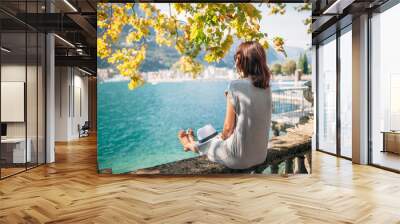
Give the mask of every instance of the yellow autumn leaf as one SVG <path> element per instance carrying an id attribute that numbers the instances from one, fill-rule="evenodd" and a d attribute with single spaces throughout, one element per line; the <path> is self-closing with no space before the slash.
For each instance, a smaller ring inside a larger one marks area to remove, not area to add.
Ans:
<path id="1" fill-rule="evenodd" d="M 253 4 L 243 3 L 222 3 L 218 4 L 210 3 L 170 3 L 171 14 L 163 12 L 150 3 L 130 3 L 126 4 L 116 3 L 99 3 L 97 12 L 98 20 L 97 26 L 99 33 L 97 55 L 115 66 L 120 74 L 130 78 L 129 88 L 134 89 L 144 83 L 139 74 L 140 68 L 146 57 L 146 42 L 155 41 L 158 45 L 167 46 L 174 46 L 181 56 L 179 60 L 174 64 L 173 68 L 195 77 L 202 71 L 203 67 L 196 59 L 204 51 L 204 59 L 208 62 L 216 62 L 222 59 L 232 47 L 233 39 L 259 41 L 264 48 L 268 48 L 269 44 L 265 34 L 260 32 L 260 25 L 261 13 Z M 267 4 L 275 14 L 281 14 L 285 12 L 285 3 Z M 274 38 L 272 42 L 276 50 L 284 53 L 284 39 Z M 124 38 L 120 37 L 124 30 L 132 30 Z M 185 22 L 177 20 L 183 15 L 187 18 Z M 150 36 L 150 30 L 154 31 L 155 36 Z M 310 24 L 309 19 L 305 23 Z"/>

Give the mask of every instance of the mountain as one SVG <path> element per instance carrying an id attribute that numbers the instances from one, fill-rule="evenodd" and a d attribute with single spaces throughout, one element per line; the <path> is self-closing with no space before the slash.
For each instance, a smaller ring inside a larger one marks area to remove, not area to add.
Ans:
<path id="1" fill-rule="evenodd" d="M 156 71 L 164 69 L 168 69 L 179 59 L 180 55 L 174 47 L 160 46 L 155 42 L 154 37 L 153 31 L 149 38 L 146 42 L 148 48 L 146 52 L 146 58 L 141 66 L 140 70 L 143 72 Z M 283 63 L 285 60 L 290 59 L 297 61 L 300 54 L 302 54 L 306 51 L 304 49 L 297 47 L 286 46 L 285 49 L 287 53 L 287 58 L 281 53 L 270 47 L 267 51 L 267 63 L 271 65 L 275 63 Z M 203 50 L 196 59 L 204 65 L 212 65 L 218 67 L 223 67 L 234 68 L 234 55 L 238 46 L 240 45 L 241 41 L 235 38 L 233 45 L 227 53 L 225 57 L 218 62 L 208 63 L 203 59 L 205 54 Z M 106 60 L 98 59 L 98 68 L 105 68 L 110 66 Z M 130 31 L 128 30 L 123 30 L 121 41 Z M 311 53 L 307 53 L 309 58 L 311 62 Z M 114 46 L 115 49 L 121 46 Z M 119 44 L 123 45 L 122 43 Z"/>
<path id="2" fill-rule="evenodd" d="M 175 48 L 171 47 L 163 46 L 159 46 L 154 42 L 156 41 L 152 41 L 148 43 L 148 48 L 146 52 L 146 57 L 144 62 L 141 66 L 141 72 L 155 71 L 163 69 L 168 69 L 180 58 L 180 54 L 177 52 Z"/>
<path id="3" fill-rule="evenodd" d="M 306 49 L 298 47 L 288 46 L 287 47 L 286 45 L 285 50 L 287 54 L 287 58 L 292 59 L 296 61 L 297 61 L 300 55 L 306 53 L 309 64 L 311 61 L 311 50 Z"/>
<path id="4" fill-rule="evenodd" d="M 285 60 L 285 56 L 281 53 L 277 52 L 275 49 L 271 48 L 269 50 L 268 48 L 267 55 L 267 60 L 268 64 L 273 65 L 271 64 L 277 63 L 281 63 Z"/>
<path id="5" fill-rule="evenodd" d="M 168 69 L 179 59 L 180 55 L 173 47 L 162 46 L 158 46 L 155 42 L 151 41 L 152 42 L 148 42 L 148 48 L 146 58 L 144 62 L 141 67 L 141 71 L 145 72 L 152 71 L 156 71 L 162 69 Z M 311 53 L 299 47 L 295 47 L 287 46 L 285 49 L 287 53 L 287 58 L 281 53 L 272 48 L 267 50 L 267 61 L 269 65 L 276 63 L 282 63 L 286 60 L 291 59 L 297 61 L 300 54 L 306 53 L 310 63 L 311 59 Z M 197 58 L 198 61 L 204 65 L 212 65 L 218 67 L 225 67 L 234 68 L 234 55 L 236 50 L 240 43 L 240 41 L 235 41 L 231 48 L 227 53 L 225 57 L 218 62 L 209 63 L 203 60 L 205 52 L 201 52 Z"/>

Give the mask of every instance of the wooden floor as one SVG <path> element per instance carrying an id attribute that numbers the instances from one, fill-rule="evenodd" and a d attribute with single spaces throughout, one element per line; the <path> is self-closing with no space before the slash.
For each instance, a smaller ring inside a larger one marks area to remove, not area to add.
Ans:
<path id="1" fill-rule="evenodd" d="M 340 159 L 321 153 L 313 153 L 313 175 L 288 177 L 272 176 L 262 176 L 186 177 L 145 177 L 114 175 L 97 175 L 96 170 L 96 139 L 92 137 L 80 141 L 57 145 L 57 163 L 40 167 L 0 181 L 0 223 L 176 223 L 386 223 L 400 223 L 400 175 L 368 166 L 352 165 L 350 161 Z"/>
<path id="2" fill-rule="evenodd" d="M 398 170 L 400 170 L 400 155 L 398 154 L 393 153 L 389 152 L 383 152 L 376 150 L 375 150 L 373 154 L 373 160 L 374 164 L 375 164 L 393 169 Z"/>
<path id="3" fill-rule="evenodd" d="M 10 176 L 17 173 L 22 172 L 26 170 L 24 166 L 24 168 L 3 168 L 5 167 L 1 168 L 1 175 L 2 179 L 4 177 Z"/>

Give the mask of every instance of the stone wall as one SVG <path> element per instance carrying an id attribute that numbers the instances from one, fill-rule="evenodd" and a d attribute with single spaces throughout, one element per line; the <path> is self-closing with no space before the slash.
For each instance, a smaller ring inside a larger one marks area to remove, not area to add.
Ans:
<path id="1" fill-rule="evenodd" d="M 128 174 L 165 174 L 194 175 L 214 174 L 233 173 L 261 173 L 269 167 L 272 174 L 277 173 L 280 166 L 282 170 L 283 165 L 279 166 L 279 164 L 284 164 L 283 173 L 290 174 L 305 173 L 303 174 L 311 173 L 311 138 L 313 130 L 313 120 L 309 120 L 307 123 L 288 130 L 286 135 L 282 136 L 273 137 L 268 145 L 268 149 L 267 157 L 264 163 L 254 167 L 244 170 L 236 170 L 228 168 L 220 164 L 209 161 L 205 156 L 201 156 L 160 165 L 131 172 Z"/>

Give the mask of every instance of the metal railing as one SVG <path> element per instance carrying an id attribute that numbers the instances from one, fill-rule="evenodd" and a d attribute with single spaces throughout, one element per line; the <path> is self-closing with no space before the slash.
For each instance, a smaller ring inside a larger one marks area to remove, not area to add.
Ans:
<path id="1" fill-rule="evenodd" d="M 294 125 L 298 124 L 302 118 L 306 116 L 310 116 L 313 112 L 313 108 L 312 99 L 307 99 L 305 98 L 311 94 L 307 91 L 311 91 L 309 87 L 305 86 L 303 87 L 295 87 L 283 88 L 277 89 L 272 91 L 273 109 L 273 114 L 272 118 L 273 122 L 283 123 L 287 124 Z"/>

